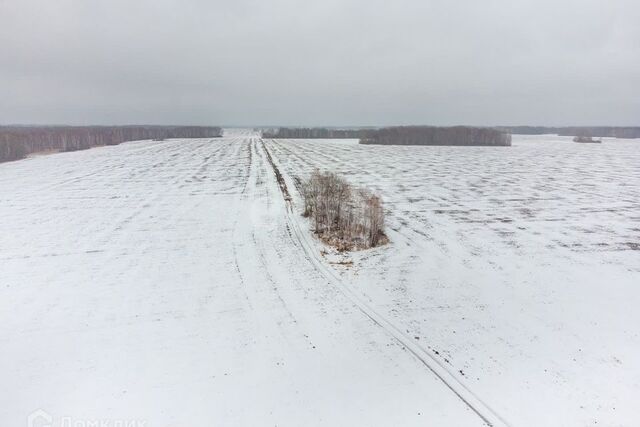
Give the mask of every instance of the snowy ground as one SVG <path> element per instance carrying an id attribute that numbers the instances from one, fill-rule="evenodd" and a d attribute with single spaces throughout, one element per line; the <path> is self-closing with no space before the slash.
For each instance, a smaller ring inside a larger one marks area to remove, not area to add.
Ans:
<path id="1" fill-rule="evenodd" d="M 607 140 L 601 145 L 580 145 L 555 137 L 515 137 L 512 148 L 359 146 L 353 141 L 263 141 L 247 132 L 212 140 L 144 141 L 0 164 L 0 379 L 0 425 L 25 426 L 29 413 L 40 408 L 52 416 L 55 427 L 64 421 L 145 420 L 147 426 L 251 425 L 483 425 L 483 418 L 497 425 L 637 425 L 640 421 L 636 405 L 640 391 L 640 288 L 640 151 L 636 142 Z M 298 211 L 293 176 L 303 176 L 315 167 L 342 172 L 351 182 L 379 190 L 386 201 L 391 246 L 353 254 L 353 268 L 330 264 L 341 256 L 323 256 Z M 265 151 L 284 175 L 295 204 L 285 203 Z"/>
<path id="2" fill-rule="evenodd" d="M 640 371 L 640 249 L 640 146 L 637 141 L 607 140 L 600 146 L 571 143 L 569 138 L 545 136 L 528 137 L 515 136 L 512 148 L 362 146 L 353 141 L 270 141 L 281 170 L 291 176 L 303 176 L 315 168 L 334 170 L 348 177 L 353 183 L 378 190 L 386 201 L 391 247 L 353 255 L 354 267 L 342 270 L 343 279 L 386 317 L 415 337 L 511 424 L 535 426 L 546 425 L 639 425 Z"/>
<path id="3" fill-rule="evenodd" d="M 232 137 L 212 140 L 173 140 L 161 142 L 138 142 L 72 153 L 63 153 L 0 165 L 0 258 L 2 265 L 0 280 L 0 426 L 27 426 L 27 415 L 40 408 L 52 416 L 55 427 L 67 422 L 124 421 L 146 420 L 146 426 L 265 425 L 482 425 L 482 419 L 400 342 L 369 318 L 308 257 L 290 226 L 286 206 L 258 138 Z"/>

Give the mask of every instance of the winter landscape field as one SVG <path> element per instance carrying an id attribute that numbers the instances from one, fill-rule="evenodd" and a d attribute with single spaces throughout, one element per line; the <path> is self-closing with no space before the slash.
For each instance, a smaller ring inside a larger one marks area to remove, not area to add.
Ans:
<path id="1" fill-rule="evenodd" d="M 558 136 L 514 136 L 513 147 L 473 147 L 365 146 L 354 140 L 267 140 L 249 131 L 231 130 L 222 138 L 131 142 L 116 146 L 42 156 L 0 164 L 0 361 L 3 389 L 0 393 L 0 419 L 5 426 L 23 426 L 29 414 L 42 409 L 53 423 L 106 420 L 136 421 L 151 426 L 242 425 L 400 425 L 626 426 L 639 425 L 640 365 L 640 155 L 635 141 L 606 139 L 602 144 L 584 146 Z M 385 200 L 388 246 L 342 254 L 319 243 L 302 214 L 296 183 L 317 168 L 334 170 L 355 184 L 377 191 Z"/>

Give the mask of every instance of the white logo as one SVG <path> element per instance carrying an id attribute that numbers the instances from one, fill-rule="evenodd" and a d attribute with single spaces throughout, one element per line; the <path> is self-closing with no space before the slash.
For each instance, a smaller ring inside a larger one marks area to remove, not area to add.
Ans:
<path id="1" fill-rule="evenodd" d="M 71 416 L 64 416 L 56 420 L 55 425 L 63 427 L 147 427 L 147 421 L 138 419 L 85 419 L 75 418 Z M 27 416 L 27 427 L 53 427 L 54 423 L 54 416 L 41 409 L 37 409 Z"/>
<path id="2" fill-rule="evenodd" d="M 30 414 L 27 419 L 27 427 L 51 427 L 51 423 L 53 422 L 53 417 L 48 413 L 42 409 L 38 409 Z"/>

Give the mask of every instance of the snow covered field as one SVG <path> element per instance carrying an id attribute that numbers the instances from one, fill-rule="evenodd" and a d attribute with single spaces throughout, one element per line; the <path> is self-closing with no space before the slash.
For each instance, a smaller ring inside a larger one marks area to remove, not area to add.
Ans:
<path id="1" fill-rule="evenodd" d="M 637 141 L 606 139 L 602 145 L 587 146 L 571 142 L 570 138 L 551 136 L 514 136 L 512 148 L 363 146 L 353 141 L 331 141 L 295 140 L 271 142 L 282 171 L 293 176 L 303 176 L 315 168 L 337 170 L 355 184 L 379 190 L 386 202 L 392 246 L 352 256 L 355 266 L 342 272 L 344 280 L 394 323 L 432 352 L 512 425 L 588 425 L 640 425 L 640 221 L 640 146 Z"/>
<path id="2" fill-rule="evenodd" d="M 260 141 L 254 137 L 131 143 L 79 152 L 58 154 L 0 165 L 1 270 L 0 364 L 3 387 L 0 396 L 0 426 L 25 426 L 28 414 L 40 407 L 53 417 L 56 427 L 69 418 L 78 423 L 105 420 L 147 421 L 147 426 L 260 425 L 418 425 L 430 422 L 438 424 L 482 425 L 481 419 L 396 340 L 366 316 L 307 259 L 289 225 L 284 201 Z"/>
<path id="3" fill-rule="evenodd" d="M 144 420 L 147 426 L 249 425 L 465 425 L 502 424 L 517 425 L 638 425 L 640 386 L 640 249 L 640 150 L 637 142 L 607 140 L 601 145 L 580 145 L 558 137 L 515 137 L 512 148 L 359 146 L 356 141 L 262 140 L 247 132 L 219 139 L 144 141 L 0 164 L 0 379 L 0 425 L 21 426 L 33 410 L 44 409 L 58 427 L 63 421 Z M 339 171 L 353 183 L 379 190 L 386 202 L 391 245 L 347 256 L 322 254 L 297 210 L 299 206 L 293 177 L 308 174 L 314 167 Z M 285 202 L 265 150 L 282 173 L 295 203 Z M 354 261 L 352 268 L 331 263 L 346 258 Z"/>

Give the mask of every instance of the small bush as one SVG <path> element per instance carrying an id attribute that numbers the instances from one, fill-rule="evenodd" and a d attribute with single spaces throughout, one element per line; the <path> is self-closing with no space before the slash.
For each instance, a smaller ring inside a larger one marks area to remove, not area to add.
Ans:
<path id="1" fill-rule="evenodd" d="M 332 172 L 321 172 L 317 170 L 312 173 L 308 180 L 301 182 L 299 187 L 304 200 L 304 207 L 303 216 L 311 218 L 315 233 L 325 242 L 341 250 L 350 250 L 374 247 L 388 242 L 384 232 L 384 216 L 383 203 L 381 198 L 367 190 L 353 187 L 343 178 Z"/>

